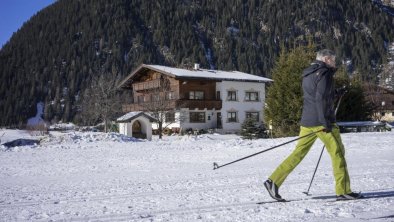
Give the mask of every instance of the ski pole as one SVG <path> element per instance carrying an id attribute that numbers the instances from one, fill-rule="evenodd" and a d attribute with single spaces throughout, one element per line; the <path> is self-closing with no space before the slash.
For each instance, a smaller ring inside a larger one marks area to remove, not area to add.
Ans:
<path id="1" fill-rule="evenodd" d="M 215 170 L 222 167 L 235 163 L 240 161 L 257 155 L 268 151 L 282 146 L 287 144 L 298 140 L 309 136 L 317 133 L 323 131 L 323 129 L 308 134 L 297 138 L 289 141 L 272 147 L 261 151 L 250 155 L 236 160 L 222 165 L 218 165 L 215 161 L 213 164 L 213 170 Z"/>
<path id="2" fill-rule="evenodd" d="M 313 181 L 317 170 L 323 153 L 324 151 L 325 145 L 323 145 L 318 161 L 316 166 L 312 177 L 307 191 L 302 193 L 305 193 L 303 194 L 309 195 L 309 191 L 311 187 Z M 335 110 L 335 114 L 337 114 L 338 109 L 342 99 L 343 95 L 341 95 L 338 101 L 338 102 L 337 106 Z"/>
<path id="3" fill-rule="evenodd" d="M 307 194 L 305 195 L 309 196 L 309 191 L 311 187 L 313 181 L 317 170 L 321 159 L 322 155 L 324 151 L 325 146 L 323 145 L 320 155 L 320 157 L 319 158 L 316 166 L 311 180 L 307 191 L 302 193 Z"/>

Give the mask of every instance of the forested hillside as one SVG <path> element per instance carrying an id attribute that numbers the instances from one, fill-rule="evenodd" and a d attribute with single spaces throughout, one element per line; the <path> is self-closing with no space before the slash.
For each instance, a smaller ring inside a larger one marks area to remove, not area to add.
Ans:
<path id="1" fill-rule="evenodd" d="M 135 0 L 59 0 L 31 18 L 0 50 L 0 126 L 17 126 L 26 123 L 27 118 L 35 115 L 37 101 L 45 102 L 45 119 L 49 121 L 73 121 L 77 115 L 78 102 L 86 98 L 82 98 L 83 93 L 93 77 L 102 73 L 121 79 L 142 63 L 167 65 L 188 68 L 194 63 L 200 63 L 202 68 L 229 70 L 236 70 L 269 77 L 281 47 L 290 47 L 312 41 L 320 48 L 333 48 L 343 61 L 351 61 L 347 70 L 360 72 L 364 79 L 374 81 L 382 65 L 386 63 L 387 48 L 394 40 L 394 21 L 392 16 L 372 1 L 362 0 L 339 1 L 312 0 L 271 0 L 267 1 L 245 0 L 163 0 L 157 1 Z"/>

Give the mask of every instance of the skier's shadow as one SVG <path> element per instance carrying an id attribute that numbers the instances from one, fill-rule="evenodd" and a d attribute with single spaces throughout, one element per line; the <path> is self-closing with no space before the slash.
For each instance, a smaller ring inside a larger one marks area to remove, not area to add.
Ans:
<path id="1" fill-rule="evenodd" d="M 381 198 L 394 197 L 394 191 L 381 191 L 377 192 L 366 192 L 361 194 L 365 197 L 360 200 L 368 199 L 379 198 Z M 329 195 L 331 196 L 320 196 L 312 197 L 312 199 L 334 199 L 337 197 L 333 195 Z M 375 218 L 369 218 L 372 219 L 389 219 L 394 218 L 394 215 L 386 215 L 388 216 L 384 216 Z"/>
<path id="2" fill-rule="evenodd" d="M 393 197 L 394 197 L 394 191 L 382 191 L 380 192 L 364 192 L 361 194 L 365 197 L 361 199 L 364 199 L 380 198 Z M 329 195 L 331 196 L 320 196 L 312 197 L 312 199 L 334 199 L 337 197 L 333 195 Z"/>
<path id="3" fill-rule="evenodd" d="M 382 191 L 380 192 L 372 192 L 364 193 L 362 194 L 366 197 L 363 199 L 377 198 L 394 197 L 394 191 Z"/>

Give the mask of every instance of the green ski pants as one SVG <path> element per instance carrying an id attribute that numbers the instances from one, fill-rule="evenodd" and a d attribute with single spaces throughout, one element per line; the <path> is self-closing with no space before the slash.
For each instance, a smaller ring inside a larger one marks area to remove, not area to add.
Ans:
<path id="1" fill-rule="evenodd" d="M 301 139 L 298 142 L 295 149 L 290 156 L 287 157 L 277 168 L 269 178 L 279 187 L 282 185 L 286 178 L 308 153 L 316 139 L 319 138 L 324 144 L 331 158 L 335 181 L 336 182 L 335 189 L 337 195 L 341 195 L 351 193 L 349 174 L 348 173 L 345 157 L 344 158 L 345 152 L 344 147 L 342 143 L 338 126 L 334 125 L 331 133 L 327 133 L 321 131 Z M 323 126 L 311 127 L 305 127 L 301 126 L 300 137 L 323 129 Z"/>

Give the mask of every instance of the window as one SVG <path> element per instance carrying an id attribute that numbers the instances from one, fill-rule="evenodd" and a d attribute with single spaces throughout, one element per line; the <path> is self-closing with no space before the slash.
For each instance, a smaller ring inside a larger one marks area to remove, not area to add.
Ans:
<path id="1" fill-rule="evenodd" d="M 385 112 L 381 112 L 381 116 L 385 116 Z"/>
<path id="2" fill-rule="evenodd" d="M 203 100 L 204 98 L 204 92 L 202 91 L 190 91 L 189 94 L 189 99 L 192 100 Z"/>
<path id="3" fill-rule="evenodd" d="M 237 122 L 237 112 L 228 112 L 227 115 L 227 122 Z"/>
<path id="4" fill-rule="evenodd" d="M 174 122 L 175 120 L 175 113 L 173 112 L 169 112 L 165 114 L 165 120 L 167 123 L 170 122 Z"/>
<path id="5" fill-rule="evenodd" d="M 205 123 L 205 112 L 190 112 L 190 122 L 193 123 Z"/>
<path id="6" fill-rule="evenodd" d="M 216 99 L 219 100 L 220 100 L 220 91 L 217 91 L 216 94 Z M 393 103 L 394 103 L 394 102 L 393 101 Z"/>
<path id="7" fill-rule="evenodd" d="M 160 95 L 158 94 L 152 94 L 151 97 L 151 101 L 154 102 L 160 101 Z"/>
<path id="8" fill-rule="evenodd" d="M 138 96 L 137 99 L 138 103 L 143 103 L 144 101 L 144 96 L 142 95 Z"/>
<path id="9" fill-rule="evenodd" d="M 167 100 L 171 100 L 175 98 L 174 93 L 175 92 L 170 91 L 172 92 L 166 92 L 165 95 L 165 99 Z"/>
<path id="10" fill-rule="evenodd" d="M 259 101 L 258 92 L 245 92 L 245 101 Z"/>
<path id="11" fill-rule="evenodd" d="M 227 100 L 230 101 L 237 101 L 236 91 L 228 91 Z"/>
<path id="12" fill-rule="evenodd" d="M 246 118 L 250 118 L 255 120 L 254 121 L 258 122 L 259 120 L 259 113 L 257 112 L 246 112 Z"/>

